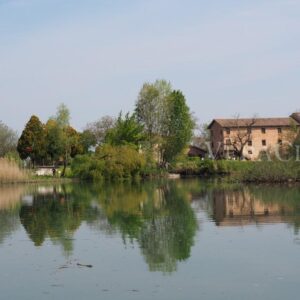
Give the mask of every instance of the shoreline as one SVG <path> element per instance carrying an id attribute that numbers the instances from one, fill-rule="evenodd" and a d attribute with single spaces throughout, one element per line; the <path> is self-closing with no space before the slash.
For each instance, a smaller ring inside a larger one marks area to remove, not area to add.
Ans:
<path id="1" fill-rule="evenodd" d="M 30 179 L 26 180 L 14 181 L 0 182 L 0 186 L 9 185 L 22 184 L 26 184 L 45 183 L 65 183 L 80 182 L 81 180 L 77 178 L 43 178 L 39 179 Z"/>
<path id="2" fill-rule="evenodd" d="M 261 185 L 300 185 L 300 179 L 291 179 L 291 178 L 284 180 L 245 180 L 239 179 L 234 176 L 226 174 L 185 174 L 171 173 L 167 173 L 163 176 L 156 177 L 146 176 L 140 179 L 145 180 L 151 180 L 159 178 L 163 178 L 169 180 L 201 179 L 204 180 L 220 180 L 226 182 L 230 184 L 241 184 L 250 185 L 254 184 Z M 0 186 L 24 184 L 43 184 L 47 183 L 52 184 L 75 183 L 84 182 L 94 182 L 89 180 L 83 180 L 79 178 L 52 178 L 46 177 L 44 178 L 37 178 L 25 180 L 15 181 L 0 182 Z M 103 181 L 108 182 L 118 182 L 118 180 L 114 181 Z"/>

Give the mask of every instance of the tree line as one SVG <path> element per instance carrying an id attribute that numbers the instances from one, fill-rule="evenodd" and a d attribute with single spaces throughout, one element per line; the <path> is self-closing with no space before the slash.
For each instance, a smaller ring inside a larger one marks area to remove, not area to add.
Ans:
<path id="1" fill-rule="evenodd" d="M 63 165 L 62 177 L 65 175 L 66 168 L 74 158 L 78 158 L 77 163 L 94 159 L 98 161 L 99 165 L 104 165 L 107 169 L 111 161 L 115 160 L 117 165 L 124 165 L 126 160 L 132 158 L 132 166 L 138 159 L 138 168 L 150 161 L 161 167 L 166 168 L 183 150 L 191 140 L 195 123 L 183 93 L 179 90 L 174 90 L 169 82 L 165 80 L 157 80 L 153 83 L 144 83 L 138 95 L 133 112 L 124 113 L 120 112 L 117 117 L 105 116 L 94 122 L 88 123 L 81 133 L 73 128 L 70 123 L 70 110 L 62 103 L 57 109 L 56 114 L 48 119 L 46 123 L 42 123 L 38 116 L 33 115 L 27 123 L 20 137 L 5 125 L 0 122 L 0 142 L 5 140 L 0 148 L 0 157 L 16 149 L 21 159 L 29 161 L 33 167 L 39 165 Z M 126 153 L 128 157 L 123 157 L 123 161 L 120 161 L 121 153 Z M 92 170 L 98 170 L 93 165 Z"/>

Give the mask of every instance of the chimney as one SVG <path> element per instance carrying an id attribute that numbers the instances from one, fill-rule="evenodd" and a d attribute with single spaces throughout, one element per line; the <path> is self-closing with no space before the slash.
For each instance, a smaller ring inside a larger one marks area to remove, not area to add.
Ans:
<path id="1" fill-rule="evenodd" d="M 298 123 L 300 123 L 300 112 L 296 112 L 290 115 L 290 117 L 296 121 Z"/>

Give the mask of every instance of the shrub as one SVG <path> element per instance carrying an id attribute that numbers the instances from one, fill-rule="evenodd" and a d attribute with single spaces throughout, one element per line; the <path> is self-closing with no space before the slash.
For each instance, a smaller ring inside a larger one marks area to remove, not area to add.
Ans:
<path id="1" fill-rule="evenodd" d="M 146 164 L 145 156 L 137 151 L 133 146 L 114 146 L 106 144 L 97 148 L 95 154 L 89 155 L 78 156 L 72 161 L 71 169 L 74 176 L 87 180 L 99 180 L 104 179 L 108 180 L 127 179 L 133 178 L 139 176 Z"/>

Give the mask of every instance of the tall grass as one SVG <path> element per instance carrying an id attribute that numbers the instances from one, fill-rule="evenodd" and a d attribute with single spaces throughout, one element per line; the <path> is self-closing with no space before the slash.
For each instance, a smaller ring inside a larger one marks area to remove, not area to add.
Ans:
<path id="1" fill-rule="evenodd" d="M 4 158 L 0 158 L 0 183 L 6 183 L 23 182 L 28 180 L 28 174 L 18 166 L 18 164 L 13 161 Z"/>

